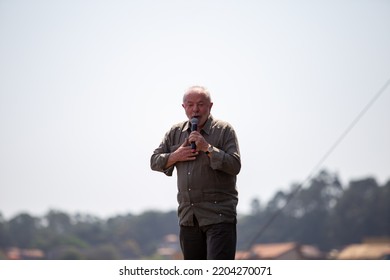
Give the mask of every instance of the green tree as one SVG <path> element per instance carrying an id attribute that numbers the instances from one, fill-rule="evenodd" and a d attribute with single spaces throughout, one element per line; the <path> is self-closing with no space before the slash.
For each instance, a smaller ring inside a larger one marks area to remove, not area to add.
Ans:
<path id="1" fill-rule="evenodd" d="M 343 193 L 343 188 L 336 174 L 332 174 L 324 170 L 323 170 L 309 182 L 308 187 L 301 189 L 290 202 L 286 208 L 285 213 L 291 217 L 291 229 L 289 232 L 292 238 L 288 238 L 301 243 L 310 244 L 314 244 L 323 249 L 328 249 L 329 244 L 328 239 L 328 222 L 329 216 L 332 210 L 337 204 Z"/>
<path id="2" fill-rule="evenodd" d="M 0 252 L 1 250 L 1 249 L 5 249 L 9 244 L 10 243 L 10 239 L 8 231 L 7 221 L 4 218 L 0 212 Z"/>
<path id="3" fill-rule="evenodd" d="M 45 220 L 47 224 L 47 229 L 51 231 L 54 234 L 65 234 L 70 232 L 72 228 L 72 226 L 71 217 L 67 214 L 66 213 L 54 210 L 50 210 L 45 216 Z"/>
<path id="4" fill-rule="evenodd" d="M 11 246 L 17 246 L 23 248 L 31 248 L 34 244 L 34 240 L 37 236 L 37 234 L 40 228 L 40 220 L 26 213 L 23 213 L 18 215 L 9 221 L 9 232 L 11 240 Z"/>
<path id="5" fill-rule="evenodd" d="M 333 245 L 340 246 L 347 244 L 361 242 L 363 238 L 379 234 L 381 233 L 377 230 L 378 224 L 385 222 L 383 221 L 379 221 L 375 219 L 375 215 L 382 210 L 378 210 L 378 203 L 381 199 L 380 194 L 380 189 L 375 179 L 371 178 L 361 180 L 351 181 L 348 188 L 346 189 L 335 208 L 332 214 L 331 219 L 332 228 L 330 236 L 331 236 Z"/>

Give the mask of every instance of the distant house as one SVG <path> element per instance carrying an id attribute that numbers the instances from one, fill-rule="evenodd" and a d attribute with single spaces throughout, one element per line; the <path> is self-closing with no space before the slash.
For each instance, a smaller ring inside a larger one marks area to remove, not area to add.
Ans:
<path id="1" fill-rule="evenodd" d="M 156 252 L 157 255 L 164 259 L 169 259 L 174 260 L 183 259 L 183 258 L 179 245 L 178 236 L 174 234 L 169 234 L 164 237 L 164 238 L 162 242 Z"/>
<path id="2" fill-rule="evenodd" d="M 7 250 L 6 255 L 7 259 L 12 260 L 29 260 L 40 259 L 44 259 L 45 256 L 43 251 L 38 249 L 22 249 L 14 247 Z"/>
<path id="3" fill-rule="evenodd" d="M 236 254 L 236 259 L 242 259 L 246 260 L 255 259 L 278 260 L 297 260 L 320 259 L 324 259 L 324 255 L 317 247 L 309 245 L 302 245 L 295 242 L 289 242 L 285 243 L 279 243 L 257 244 L 252 247 L 250 251 L 238 251 Z"/>
<path id="4" fill-rule="evenodd" d="M 365 243 L 359 244 L 352 244 L 347 246 L 337 254 L 335 258 L 341 260 L 373 260 L 390 259 L 390 241 L 379 241 L 375 242 L 371 241 L 366 241 Z"/>

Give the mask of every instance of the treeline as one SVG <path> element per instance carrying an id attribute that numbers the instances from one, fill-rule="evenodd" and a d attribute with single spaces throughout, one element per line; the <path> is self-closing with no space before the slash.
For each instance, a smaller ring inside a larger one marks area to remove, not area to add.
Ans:
<path id="1" fill-rule="evenodd" d="M 294 241 L 303 244 L 314 245 L 325 252 L 334 249 L 338 249 L 349 244 L 360 243 L 367 238 L 377 238 L 390 237 L 390 180 L 381 187 L 374 178 L 367 178 L 350 182 L 346 187 L 342 185 L 337 175 L 322 171 L 303 188 L 294 184 L 289 192 L 277 192 L 263 209 L 255 199 L 252 203 L 252 214 L 241 218 L 240 228 L 240 246 L 248 247 L 253 242 L 262 243 Z"/>
<path id="2" fill-rule="evenodd" d="M 342 186 L 337 175 L 322 171 L 305 186 L 293 185 L 290 190 L 277 192 L 271 200 L 264 205 L 257 199 L 253 199 L 250 214 L 240 216 L 238 220 L 238 250 L 245 250 L 255 243 L 286 242 L 292 241 L 304 244 L 314 245 L 324 251 L 336 249 L 348 244 L 359 243 L 367 237 L 390 237 L 390 180 L 381 187 L 373 177 L 350 182 L 347 186 Z M 130 259 L 157 258 L 156 250 L 167 234 L 178 234 L 178 224 L 176 211 L 165 212 L 150 211 L 137 215 L 127 214 L 106 219 L 102 219 L 89 215 L 70 215 L 61 211 L 51 210 L 43 217 L 34 217 L 25 212 L 6 221 L 0 213 L 0 259 L 5 257 L 5 252 L 10 248 L 14 247 L 27 249 L 31 248 L 43 250 L 46 259 Z"/>

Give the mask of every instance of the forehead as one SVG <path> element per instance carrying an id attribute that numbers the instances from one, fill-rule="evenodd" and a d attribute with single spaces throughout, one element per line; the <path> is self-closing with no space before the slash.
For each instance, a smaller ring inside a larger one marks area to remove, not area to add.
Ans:
<path id="1" fill-rule="evenodd" d="M 183 103 L 192 102 L 196 103 L 201 102 L 209 102 L 209 98 L 208 98 L 207 94 L 206 94 L 202 92 L 190 91 L 192 92 L 187 92 L 184 97 L 183 101 L 185 102 Z"/>

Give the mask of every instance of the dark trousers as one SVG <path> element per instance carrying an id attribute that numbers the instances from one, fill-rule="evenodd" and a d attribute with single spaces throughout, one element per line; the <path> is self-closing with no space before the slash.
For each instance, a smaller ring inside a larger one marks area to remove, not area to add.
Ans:
<path id="1" fill-rule="evenodd" d="M 235 257 L 237 237 L 236 232 L 236 224 L 228 223 L 223 223 L 204 226 L 200 227 L 195 217 L 194 219 L 195 225 L 193 226 L 180 226 L 180 243 L 183 254 L 185 260 L 234 260 Z"/>

